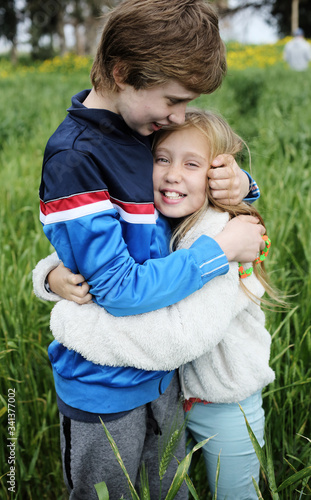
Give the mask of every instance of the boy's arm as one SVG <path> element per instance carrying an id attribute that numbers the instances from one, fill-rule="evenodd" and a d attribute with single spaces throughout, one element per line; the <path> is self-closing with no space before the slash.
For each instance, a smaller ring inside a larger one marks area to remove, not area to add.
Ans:
<path id="1" fill-rule="evenodd" d="M 249 173 L 245 171 L 243 171 L 246 175 L 248 179 L 249 183 L 249 190 L 248 194 L 244 197 L 244 201 L 251 203 L 259 199 L 260 195 L 260 191 L 258 186 L 255 180 L 253 180 Z"/>
<path id="2" fill-rule="evenodd" d="M 56 248 L 59 256 L 68 268 L 83 275 L 91 287 L 90 291 L 98 304 L 104 307 L 115 316 L 138 314 L 161 308 L 179 301 L 199 289 L 214 277 L 226 273 L 228 269 L 228 260 L 237 260 L 236 255 L 237 246 L 241 245 L 242 253 L 245 257 L 240 260 L 246 262 L 253 261 L 259 249 L 265 245 L 261 237 L 265 229 L 257 223 L 258 219 L 247 216 L 240 216 L 233 219 L 214 240 L 204 235 L 197 239 L 189 249 L 178 250 L 164 258 L 150 259 L 141 265 L 136 263 L 130 255 L 123 239 L 120 224 L 112 210 L 105 214 L 99 213 L 58 224 L 48 225 L 49 239 Z M 236 244 L 231 243 L 233 234 Z"/>
<path id="3" fill-rule="evenodd" d="M 203 236 L 196 241 L 189 250 L 180 250 L 164 258 L 148 258 L 140 265 L 133 259 L 123 238 L 120 217 L 111 202 L 107 191 L 103 190 L 87 192 L 84 187 L 93 174 L 94 166 L 90 158 L 77 152 L 71 152 L 72 163 L 78 164 L 80 175 L 78 179 L 81 186 L 77 196 L 62 194 L 61 198 L 57 189 L 60 177 L 59 168 L 66 159 L 66 154 L 53 158 L 54 163 L 46 175 L 49 188 L 45 186 L 42 191 L 47 199 L 42 200 L 44 231 L 66 267 L 83 275 L 91 287 L 91 292 L 97 303 L 116 316 L 137 314 L 164 307 L 177 302 L 200 288 L 213 278 L 228 271 L 228 260 L 222 249 L 221 239 L 223 238 L 229 260 L 249 261 L 254 259 L 258 250 L 258 238 L 262 243 L 259 233 L 263 228 L 253 226 L 259 221 L 241 222 L 241 226 L 248 225 L 237 236 L 236 225 L 234 230 L 227 229 L 233 221 L 227 225 L 225 239 L 220 234 L 219 244 L 213 239 Z M 63 185 L 69 187 L 72 183 L 72 170 L 61 169 Z M 251 258 L 244 256 L 244 247 L 248 250 L 256 239 Z M 133 223 L 133 231 L 138 228 Z"/>
<path id="4" fill-rule="evenodd" d="M 41 220 L 44 226 L 44 231 L 65 266 L 73 272 L 82 274 L 90 286 L 95 302 L 104 307 L 112 314 L 119 316 L 137 314 L 164 307 L 177 302 L 200 288 L 212 278 L 228 271 L 228 260 L 219 245 L 212 239 L 205 236 L 199 239 L 190 250 L 182 250 L 161 258 L 152 258 L 159 255 L 159 246 L 168 254 L 167 242 L 170 236 L 166 222 L 166 238 L 164 238 L 164 229 L 158 230 L 155 225 L 162 224 L 162 219 L 156 220 L 152 202 L 147 206 L 148 212 L 143 212 L 134 217 L 130 213 L 120 211 L 121 216 L 113 204 L 101 174 L 91 156 L 70 149 L 70 154 L 66 151 L 55 154 L 44 165 L 40 190 L 41 202 Z M 135 262 L 123 237 L 123 225 L 132 237 L 128 244 L 133 246 L 142 257 Z M 155 230 L 162 235 L 162 244 L 154 234 Z M 74 168 L 67 168 L 68 156 Z M 95 183 L 97 187 L 96 192 L 92 189 Z M 143 232 L 139 229 L 142 223 Z"/>
<path id="5" fill-rule="evenodd" d="M 112 314 L 119 316 L 141 313 L 167 306 L 180 300 L 202 287 L 204 283 L 216 276 L 228 271 L 228 261 L 218 244 L 213 239 L 203 236 L 193 244 L 190 250 L 180 250 L 163 258 L 148 260 L 141 265 L 135 262 L 129 254 L 127 247 L 122 237 L 121 226 L 114 210 L 108 210 L 103 214 L 102 212 L 61 223 L 45 226 L 45 232 L 57 251 L 65 266 L 75 272 L 79 272 L 85 277 L 91 288 L 91 292 L 98 304 L 104 307 Z"/>

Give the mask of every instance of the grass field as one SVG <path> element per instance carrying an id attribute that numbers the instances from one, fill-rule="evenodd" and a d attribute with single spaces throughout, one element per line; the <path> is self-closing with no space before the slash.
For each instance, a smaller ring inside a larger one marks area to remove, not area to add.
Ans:
<path id="1" fill-rule="evenodd" d="M 267 265 L 274 283 L 282 292 L 291 296 L 289 310 L 279 312 L 267 311 L 267 325 L 272 336 L 271 366 L 276 371 L 276 381 L 264 390 L 264 403 L 266 414 L 266 444 L 267 464 L 260 485 L 263 499 L 271 498 L 269 487 L 275 490 L 290 477 L 289 484 L 272 497 L 286 500 L 311 498 L 311 489 L 308 485 L 310 469 L 311 351 L 310 325 L 311 311 L 311 175 L 311 99 L 310 90 L 311 70 L 303 74 L 293 73 L 281 64 L 261 69 L 230 70 L 221 89 L 213 95 L 199 98 L 196 104 L 219 110 L 248 143 L 252 153 L 252 174 L 260 186 L 262 195 L 258 206 L 265 219 L 272 246 Z M 37 261 L 52 251 L 39 222 L 38 195 L 43 151 L 46 141 L 65 115 L 72 94 L 89 86 L 87 70 L 76 69 L 70 76 L 62 72 L 31 72 L 7 74 L 0 81 L 0 154 L 1 174 L 0 277 L 1 287 L 0 310 L 0 395 L 1 441 L 3 445 L 0 449 L 0 499 L 65 500 L 59 453 L 58 434 L 58 416 L 51 370 L 47 355 L 47 347 L 51 339 L 48 325 L 51 306 L 36 299 L 32 293 L 31 272 Z M 208 498 L 206 481 L 200 460 L 192 473 L 201 499 Z M 15 493 L 9 493 L 9 478 L 16 484 Z M 298 481 L 292 484 L 294 473 Z"/>

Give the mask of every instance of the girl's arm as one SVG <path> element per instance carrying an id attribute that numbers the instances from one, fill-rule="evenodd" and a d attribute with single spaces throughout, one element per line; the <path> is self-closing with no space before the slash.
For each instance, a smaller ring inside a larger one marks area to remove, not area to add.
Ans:
<path id="1" fill-rule="evenodd" d="M 54 253 L 43 259 L 38 263 L 32 273 L 34 294 L 39 298 L 44 300 L 57 302 L 63 298 L 73 301 L 79 304 L 86 304 L 92 302 L 92 297 L 89 291 L 90 288 L 82 275 L 78 274 L 74 274 L 67 268 L 63 264 L 58 257 L 56 251 Z"/>
<path id="2" fill-rule="evenodd" d="M 57 294 L 62 297 L 66 298 L 68 300 L 73 301 L 81 305 L 93 302 L 92 301 L 92 295 L 89 293 L 90 287 L 81 274 L 74 274 L 67 268 L 61 262 L 48 276 L 48 282 L 51 292 Z"/>
<path id="3" fill-rule="evenodd" d="M 205 287 L 176 304 L 156 311 L 134 316 L 116 318 L 95 304 L 80 306 L 72 302 L 61 301 L 54 307 L 51 317 L 51 329 L 55 338 L 68 348 L 77 351 L 87 359 L 98 364 L 117 366 L 131 366 L 148 370 L 171 370 L 208 352 L 224 338 L 232 321 L 248 303 L 249 299 L 239 286 L 238 263 L 232 262 L 226 275 L 214 279 Z M 226 222 L 228 215 L 211 211 L 198 226 L 187 233 L 182 243 L 186 248 L 204 231 L 206 222 L 210 236 L 216 235 Z M 263 292 L 255 276 L 250 276 L 247 281 L 253 293 L 260 297 Z"/>
<path id="4" fill-rule="evenodd" d="M 88 360 L 98 364 L 114 366 L 130 366 L 147 370 L 171 370 L 202 355 L 210 350 L 221 341 L 232 320 L 241 310 L 241 295 L 245 295 L 239 290 L 238 277 L 238 265 L 233 262 L 227 275 L 213 280 L 205 287 L 174 305 L 152 312 L 126 317 L 115 317 L 106 312 L 105 309 L 95 304 L 81 305 L 64 300 L 57 303 L 52 312 L 50 326 L 55 339 L 69 349 L 75 350 Z M 239 295 L 239 309 L 236 308 L 236 300 Z"/>
<path id="5" fill-rule="evenodd" d="M 63 294 L 59 295 L 51 291 L 48 281 L 48 277 L 51 271 L 56 270 L 61 263 L 56 252 L 55 252 L 43 259 L 38 262 L 32 273 L 33 287 L 34 292 L 37 297 L 43 300 L 57 302 L 63 298 Z"/>

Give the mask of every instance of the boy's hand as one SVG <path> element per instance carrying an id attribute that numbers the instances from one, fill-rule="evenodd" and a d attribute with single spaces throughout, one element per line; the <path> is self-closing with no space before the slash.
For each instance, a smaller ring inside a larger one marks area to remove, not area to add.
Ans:
<path id="1" fill-rule="evenodd" d="M 90 287 L 82 275 L 78 274 L 74 274 L 67 268 L 62 264 L 62 263 L 48 274 L 48 281 L 51 291 L 62 297 L 67 300 L 73 301 L 81 305 L 83 304 L 92 303 L 92 296 L 89 292 Z"/>
<path id="2" fill-rule="evenodd" d="M 249 179 L 247 175 L 238 165 L 232 155 L 226 154 L 218 156 L 214 159 L 208 172 L 209 184 L 213 198 L 223 204 L 230 205 L 236 205 L 242 201 L 246 197 L 249 192 Z"/>
<path id="3" fill-rule="evenodd" d="M 244 215 L 240 215 L 230 220 L 222 232 L 215 237 L 215 241 L 219 244 L 229 261 L 246 262 L 253 262 L 257 257 L 259 252 L 264 249 L 265 243 L 262 237 L 265 233 L 265 228 L 261 225 L 256 217 Z"/>

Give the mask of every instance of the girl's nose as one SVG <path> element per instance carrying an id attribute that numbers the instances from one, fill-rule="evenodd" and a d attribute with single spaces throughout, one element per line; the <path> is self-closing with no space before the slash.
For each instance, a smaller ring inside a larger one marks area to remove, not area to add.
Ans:
<path id="1" fill-rule="evenodd" d="M 165 180 L 170 183 L 179 183 L 181 180 L 181 170 L 180 166 L 176 163 L 172 163 L 166 171 Z"/>

